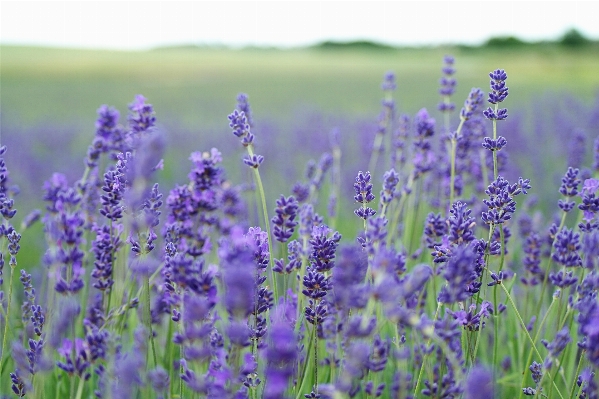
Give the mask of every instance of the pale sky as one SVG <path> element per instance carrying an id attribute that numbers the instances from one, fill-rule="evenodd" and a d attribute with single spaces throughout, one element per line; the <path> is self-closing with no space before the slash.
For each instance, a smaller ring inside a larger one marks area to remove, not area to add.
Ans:
<path id="1" fill-rule="evenodd" d="M 196 44 L 227 45 L 237 47 L 250 45 L 288 47 L 314 44 L 326 40 L 346 41 L 351 40 L 371 40 L 394 45 L 429 45 L 448 43 L 479 44 L 491 37 L 513 35 L 525 40 L 557 39 L 569 28 L 575 28 L 589 38 L 599 39 L 599 1 L 420 1 L 370 1 L 290 1 L 262 2 L 202 1 L 188 2 L 166 1 L 79 1 L 75 2 L 55 1 L 0 1 L 0 44 L 11 44 L 87 48 L 126 49 L 146 49 L 162 45 Z"/>

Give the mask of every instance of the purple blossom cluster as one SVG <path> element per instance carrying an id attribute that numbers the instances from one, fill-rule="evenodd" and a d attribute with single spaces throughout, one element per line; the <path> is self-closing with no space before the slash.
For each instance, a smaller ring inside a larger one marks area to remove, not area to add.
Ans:
<path id="1" fill-rule="evenodd" d="M 386 73 L 382 87 L 385 97 L 368 172 L 363 165 L 352 183 L 341 177 L 343 135 L 336 133 L 318 161 L 308 162 L 304 179 L 269 203 L 258 170 L 265 157 L 254 153 L 255 120 L 246 94 L 240 94 L 228 125 L 247 151 L 243 162 L 251 167 L 254 185 L 235 184 L 226 174 L 220 150 L 192 151 L 187 179 L 162 194 L 159 172 L 170 165 L 161 159 L 164 150 L 153 107 L 140 95 L 130 104 L 125 126 L 119 124 L 119 111 L 102 105 L 80 180 L 71 183 L 65 174 L 54 173 L 42 187 L 46 210 L 29 214 L 18 231 L 11 223 L 17 213 L 5 158 L 6 147 L 0 147 L 0 343 L 0 395 L 117 398 L 347 398 L 486 398 L 538 396 L 598 398 L 599 344 L 599 198 L 599 180 L 581 165 L 570 166 L 562 180 L 557 221 L 530 212 L 532 200 L 521 204 L 515 200 L 533 189 L 528 178 L 513 179 L 506 157 L 507 140 L 501 136 L 486 137 L 490 125 L 507 117 L 507 110 L 497 108 L 508 96 L 505 70 L 491 71 L 491 90 L 487 100 L 496 107 L 482 110 L 483 90 L 472 88 L 461 110 L 458 127 L 445 137 L 435 137 L 435 119 L 424 107 L 413 116 L 397 115 L 392 95 L 397 87 L 394 73 Z M 40 268 L 16 269 L 24 251 L 38 219 L 42 221 L 46 248 Z M 450 113 L 456 85 L 453 56 L 444 57 L 440 112 Z M 345 207 L 353 187 L 356 221 Z M 376 184 L 380 192 L 378 209 L 371 208 Z M 389 168 L 379 175 L 377 166 L 384 163 Z M 391 144 L 389 153 L 383 152 L 385 138 Z M 14 286 L 15 275 L 20 275 L 20 288 Z"/>

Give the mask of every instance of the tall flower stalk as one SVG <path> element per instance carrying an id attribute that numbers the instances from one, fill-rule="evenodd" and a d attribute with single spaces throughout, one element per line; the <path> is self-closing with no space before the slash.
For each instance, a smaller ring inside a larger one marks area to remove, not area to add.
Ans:
<path id="1" fill-rule="evenodd" d="M 260 173 L 258 168 L 265 158 L 261 155 L 255 154 L 253 148 L 254 136 L 251 131 L 251 126 L 244 111 L 236 109 L 228 117 L 229 121 L 229 125 L 232 129 L 235 136 L 239 138 L 242 144 L 246 149 L 248 154 L 242 161 L 252 169 L 260 198 L 262 209 L 263 222 L 265 226 L 268 237 L 268 241 L 269 253 L 272 253 L 272 237 L 264 189 Z M 276 276 L 273 270 L 273 255 L 270 258 L 270 276 L 273 286 L 274 297 L 278 299 L 278 294 Z M 246 101 L 246 110 L 250 108 Z M 243 98 L 248 99 L 245 96 Z"/>

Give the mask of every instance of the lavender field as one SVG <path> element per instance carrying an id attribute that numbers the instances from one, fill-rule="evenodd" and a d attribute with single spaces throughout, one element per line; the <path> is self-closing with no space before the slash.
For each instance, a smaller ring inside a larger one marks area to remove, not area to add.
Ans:
<path id="1" fill-rule="evenodd" d="M 244 51 L 164 49 L 148 53 L 112 53 L 3 47 L 0 161 L 0 397 L 59 398 L 523 398 L 599 398 L 599 160 L 599 58 L 595 52 L 570 52 L 550 47 L 531 53 L 497 52 L 441 49 L 319 54 L 315 49 L 282 54 L 274 50 Z"/>

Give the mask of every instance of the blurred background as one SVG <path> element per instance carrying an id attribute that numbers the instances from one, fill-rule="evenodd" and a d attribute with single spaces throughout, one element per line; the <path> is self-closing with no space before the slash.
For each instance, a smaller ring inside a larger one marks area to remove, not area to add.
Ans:
<path id="1" fill-rule="evenodd" d="M 472 86 L 488 91 L 490 70 L 506 69 L 510 94 L 505 103 L 510 115 L 498 132 L 507 138 L 513 174 L 531 178 L 534 192 L 554 210 L 560 179 L 568 166 L 589 167 L 593 160 L 593 143 L 599 132 L 599 3 L 578 1 L 548 2 L 328 2 L 173 2 L 45 2 L 0 2 L 0 143 L 9 147 L 6 157 L 12 181 L 21 187 L 20 216 L 40 203 L 42 183 L 54 172 L 66 173 L 72 183 L 83 174 L 85 152 L 95 133 L 96 110 L 104 103 L 120 109 L 122 123 L 126 123 L 127 104 L 138 94 L 143 94 L 156 110 L 157 122 L 167 141 L 164 170 L 161 174 L 163 192 L 186 180 L 189 153 L 217 147 L 224 155 L 228 176 L 237 184 L 245 179 L 246 169 L 241 162 L 242 149 L 228 127 L 227 115 L 235 108 L 237 93 L 247 93 L 253 110 L 257 151 L 266 157 L 263 167 L 271 209 L 280 192 L 288 196 L 294 181 L 301 179 L 306 162 L 330 150 L 329 137 L 333 128 L 339 131 L 342 149 L 343 185 L 350 194 L 356 171 L 366 168 L 383 96 L 381 85 L 386 72 L 395 72 L 397 87 L 394 96 L 398 113 L 413 114 L 425 106 L 436 119 L 439 133 L 442 129 L 442 118 L 437 110 L 444 55 L 455 56 L 457 89 L 453 97 L 456 108 L 451 123 L 457 127 L 459 110 Z M 378 185 L 383 171 L 374 177 Z"/>

